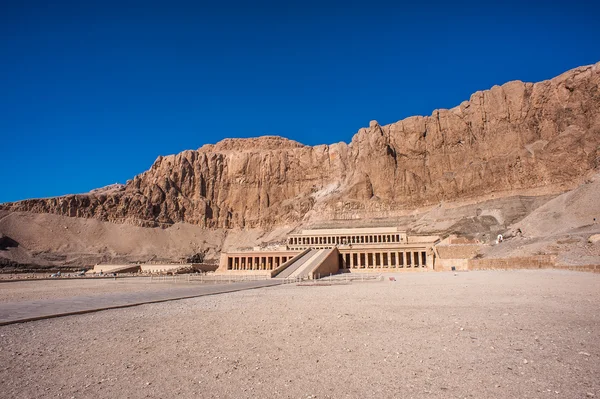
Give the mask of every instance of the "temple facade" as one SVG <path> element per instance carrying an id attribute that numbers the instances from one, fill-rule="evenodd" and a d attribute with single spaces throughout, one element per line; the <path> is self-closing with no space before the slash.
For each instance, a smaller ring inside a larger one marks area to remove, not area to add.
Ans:
<path id="1" fill-rule="evenodd" d="M 433 247 L 440 239 L 436 236 L 409 236 L 406 232 L 393 227 L 378 228 L 332 229 L 307 229 L 287 236 L 285 248 L 275 251 L 241 251 L 222 254 L 218 272 L 231 273 L 264 273 L 275 277 L 277 273 L 296 262 L 295 267 L 300 267 L 300 263 L 310 266 L 313 261 L 315 270 L 319 269 L 316 260 L 326 257 L 319 255 L 319 251 L 334 251 L 335 257 L 337 261 L 337 270 L 346 272 L 422 270 L 435 270 L 435 254 Z"/>
<path id="2" fill-rule="evenodd" d="M 288 235 L 287 244 L 288 248 L 299 250 L 309 247 L 322 248 L 330 248 L 336 246 L 368 245 L 375 244 L 402 244 L 407 242 L 407 237 L 406 232 L 399 231 L 395 228 L 364 228 L 360 229 L 318 229 L 304 230 L 298 233 Z"/>

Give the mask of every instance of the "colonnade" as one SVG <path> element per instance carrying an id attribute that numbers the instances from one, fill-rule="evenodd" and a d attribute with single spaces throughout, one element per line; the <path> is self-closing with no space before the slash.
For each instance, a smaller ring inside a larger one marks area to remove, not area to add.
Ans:
<path id="1" fill-rule="evenodd" d="M 427 254 L 426 250 L 395 251 L 385 250 L 387 251 L 366 251 L 344 252 L 340 254 L 340 269 L 375 268 L 411 268 L 426 267 L 427 263 Z"/>
<path id="2" fill-rule="evenodd" d="M 288 245 L 328 245 L 351 244 L 383 243 L 402 243 L 402 234 L 362 234 L 360 235 L 342 235 L 320 236 L 293 236 L 288 238 Z"/>
<path id="3" fill-rule="evenodd" d="M 273 255 L 265 256 L 240 256 L 233 255 L 227 257 L 227 270 L 271 270 L 275 269 L 294 256 L 277 256 Z"/>

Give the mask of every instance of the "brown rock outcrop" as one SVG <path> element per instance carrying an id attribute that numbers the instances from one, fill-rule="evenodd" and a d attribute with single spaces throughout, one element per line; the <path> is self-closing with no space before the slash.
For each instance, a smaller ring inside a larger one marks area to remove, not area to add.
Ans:
<path id="1" fill-rule="evenodd" d="M 144 226 L 166 226 L 178 222 L 186 222 L 208 228 L 257 227 L 288 225 L 315 218 L 342 217 L 346 214 L 365 215 L 406 210 L 436 203 L 524 189 L 550 187 L 557 191 L 574 187 L 599 166 L 600 154 L 600 63 L 569 71 L 553 79 L 534 84 L 515 81 L 473 94 L 469 100 L 452 109 L 435 110 L 430 117 L 413 117 L 385 126 L 372 121 L 368 128 L 360 129 L 349 144 L 342 143 L 312 147 L 278 137 L 264 137 L 253 139 L 229 139 L 195 150 L 158 158 L 149 170 L 137 176 L 123 187 L 114 187 L 109 190 L 47 199 L 35 199 L 0 205 L 0 210 L 29 211 L 128 223 Z"/>

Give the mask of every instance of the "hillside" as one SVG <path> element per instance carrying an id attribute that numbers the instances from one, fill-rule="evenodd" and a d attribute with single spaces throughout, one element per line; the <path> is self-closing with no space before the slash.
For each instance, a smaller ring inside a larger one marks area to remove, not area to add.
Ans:
<path id="1" fill-rule="evenodd" d="M 374 121 L 356 133 L 349 144 L 340 143 L 310 147 L 284 138 L 272 136 L 249 139 L 226 139 L 216 144 L 158 158 L 149 170 L 135 177 L 122 186 L 118 185 L 84 194 L 0 204 L 0 232 L 28 248 L 29 254 L 21 253 L 19 263 L 36 262 L 45 251 L 56 253 L 85 253 L 80 260 L 123 256 L 156 256 L 160 253 L 171 259 L 194 253 L 203 237 L 210 237 L 204 249 L 216 252 L 226 245 L 225 235 L 239 233 L 238 241 L 251 243 L 243 237 L 263 234 L 272 229 L 282 233 L 304 225 L 346 225 L 392 223 L 419 231 L 480 235 L 502 231 L 561 193 L 576 189 L 597 173 L 600 156 L 600 63 L 574 69 L 550 80 L 537 83 L 510 82 L 472 95 L 470 99 L 451 109 L 435 110 L 430 117 L 415 116 L 383 127 Z M 87 233 L 94 226 L 108 226 L 101 229 L 126 231 L 132 242 L 142 242 L 146 234 L 156 238 L 145 253 L 137 244 L 117 250 L 118 245 Z M 49 226 L 65 224 L 67 219 L 79 233 L 59 244 L 55 235 L 43 236 L 41 232 Z M 160 250 L 174 237 L 189 245 L 179 243 L 167 251 Z M 483 207 L 499 210 L 482 214 L 479 203 L 494 202 Z M 173 230 L 182 226 L 189 232 L 180 237 Z M 479 221 L 473 221 L 472 212 L 479 209 L 476 215 Z"/>

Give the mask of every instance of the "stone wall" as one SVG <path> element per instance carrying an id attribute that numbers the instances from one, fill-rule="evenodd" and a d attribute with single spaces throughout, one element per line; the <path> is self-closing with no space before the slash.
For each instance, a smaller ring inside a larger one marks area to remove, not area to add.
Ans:
<path id="1" fill-rule="evenodd" d="M 337 273 L 339 270 L 339 251 L 334 247 L 326 257 L 316 268 L 311 271 L 309 275 L 311 279 L 315 279 L 327 276 L 328 275 Z"/>
<path id="2" fill-rule="evenodd" d="M 470 259 L 460 258 L 453 258 L 447 259 L 437 258 L 436 257 L 433 270 L 438 271 L 451 271 L 454 266 L 455 270 L 464 271 L 469 270 L 469 263 Z"/>
<path id="3" fill-rule="evenodd" d="M 538 255 L 540 256 L 505 258 L 495 258 L 473 259 L 469 259 L 469 270 L 486 270 L 509 269 L 528 269 L 551 268 L 555 267 L 555 257 L 550 255 Z"/>
<path id="4" fill-rule="evenodd" d="M 584 265 L 580 266 L 562 265 L 556 265 L 556 257 L 551 255 L 541 255 L 539 256 L 507 258 L 498 258 L 472 259 L 468 260 L 469 266 L 469 270 L 500 270 L 513 269 L 534 269 L 549 268 L 563 270 L 583 271 L 600 273 L 600 265 Z"/>
<path id="5" fill-rule="evenodd" d="M 464 244 L 462 245 L 437 245 L 435 248 L 438 254 L 439 258 L 446 259 L 470 259 L 474 257 L 478 252 L 481 246 L 477 244 Z"/>

